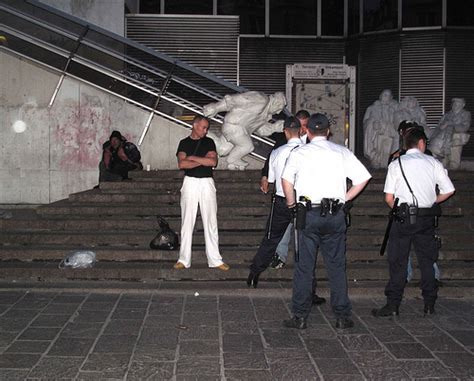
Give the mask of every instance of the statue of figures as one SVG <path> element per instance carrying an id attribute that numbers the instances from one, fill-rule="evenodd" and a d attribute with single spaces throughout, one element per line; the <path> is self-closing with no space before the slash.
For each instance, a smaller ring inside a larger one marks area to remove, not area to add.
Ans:
<path id="1" fill-rule="evenodd" d="M 394 115 L 398 107 L 398 102 L 394 100 L 391 91 L 387 89 L 382 91 L 378 100 L 368 107 L 363 118 L 364 136 L 364 154 L 370 161 L 372 168 L 380 168 L 387 167 L 388 161 L 390 154 L 398 148 L 399 140 L 397 129 L 394 129 Z"/>
<path id="2" fill-rule="evenodd" d="M 460 168 L 462 148 L 469 140 L 470 136 L 468 132 L 471 122 L 471 115 L 469 111 L 464 110 L 465 102 L 463 98 L 453 98 L 451 111 L 447 112 L 441 119 L 437 127 L 433 133 L 430 140 L 429 148 L 435 157 L 443 161 L 444 166 L 453 169 Z"/>
<path id="3" fill-rule="evenodd" d="M 215 140 L 218 156 L 227 156 L 228 168 L 232 170 L 244 170 L 248 163 L 241 158 L 253 151 L 254 147 L 250 134 L 255 133 L 261 136 L 267 136 L 283 129 L 283 121 L 278 121 L 275 123 L 269 123 L 272 115 L 281 112 L 286 104 L 286 99 L 283 93 L 278 92 L 272 95 L 268 96 L 260 92 L 252 91 L 233 95 L 226 95 L 221 101 L 205 105 L 203 109 L 203 114 L 207 117 L 212 117 L 220 112 L 227 111 L 222 128 L 222 134 L 219 138 L 213 134 L 208 134 L 208 136 Z"/>
<path id="4" fill-rule="evenodd" d="M 399 126 L 402 121 L 409 121 L 416 122 L 420 126 L 424 128 L 426 134 L 428 135 L 426 120 L 426 116 L 425 112 L 418 102 L 416 98 L 411 96 L 407 96 L 402 99 L 399 105 L 397 110 L 394 115 L 394 128 L 397 132 Z"/>

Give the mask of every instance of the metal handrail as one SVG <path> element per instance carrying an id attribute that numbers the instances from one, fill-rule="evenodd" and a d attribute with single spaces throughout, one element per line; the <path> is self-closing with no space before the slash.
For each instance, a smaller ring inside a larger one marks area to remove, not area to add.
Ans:
<path id="1" fill-rule="evenodd" d="M 31 23 L 83 45 L 102 52 L 122 62 L 134 65 L 137 69 L 141 69 L 154 76 L 165 78 L 213 100 L 221 100 L 224 94 L 218 94 L 213 91 L 199 86 L 175 75 L 170 76 L 168 72 L 144 62 L 138 58 L 112 48 L 91 38 L 89 34 L 81 37 L 80 33 L 66 30 L 42 17 L 14 7 L 18 3 L 6 0 L 0 0 L 0 9 L 11 13 L 27 22 Z M 79 54 L 75 54 L 78 49 L 79 44 L 74 51 L 69 51 L 61 46 L 54 45 L 49 42 L 18 30 L 14 30 L 14 35 L 31 43 L 68 59 L 68 63 L 73 61 L 86 66 L 102 74 L 155 96 L 185 108 L 193 112 L 202 114 L 202 107 L 172 93 L 168 96 L 159 89 L 146 82 L 135 79 L 121 72 L 112 69 Z M 129 47 L 149 57 L 178 68 L 202 78 L 216 85 L 233 92 L 242 92 L 247 91 L 244 87 L 235 85 L 219 78 L 181 61 L 177 60 L 108 31 L 34 0 L 23 0 L 22 4 L 41 9 L 62 19 L 70 22 L 124 45 L 125 49 Z M 67 71 L 69 64 L 67 64 L 61 75 L 67 75 L 106 91 L 152 112 L 174 121 L 180 125 L 190 127 L 188 124 L 170 115 L 165 114 L 135 100 L 116 92 L 103 88 Z M 273 141 L 252 134 L 252 138 L 269 145 L 273 145 Z M 217 116 L 211 119 L 221 124 L 223 117 Z M 26 56 L 11 49 L 7 49 L 23 56 Z M 41 64 L 50 67 L 46 62 L 38 62 Z M 260 154 L 252 153 L 259 158 L 263 158 Z M 11 27 L 1 24 L 10 31 Z M 53 70 L 61 72 L 57 67 Z"/>

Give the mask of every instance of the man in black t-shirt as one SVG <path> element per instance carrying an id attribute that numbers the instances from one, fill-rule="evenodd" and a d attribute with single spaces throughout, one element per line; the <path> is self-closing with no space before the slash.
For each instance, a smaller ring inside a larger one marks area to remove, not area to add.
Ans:
<path id="1" fill-rule="evenodd" d="M 205 117 L 197 115 L 194 119 L 192 125 L 192 131 L 190 136 L 180 141 L 177 151 L 178 167 L 186 172 L 181 190 L 181 244 L 178 262 L 174 265 L 174 269 L 182 269 L 191 267 L 192 238 L 198 207 L 200 208 L 204 231 L 206 252 L 209 267 L 216 268 L 225 271 L 229 270 L 229 266 L 223 262 L 219 252 L 218 239 L 217 213 L 216 190 L 213 178 L 213 167 L 217 166 L 218 160 L 214 141 L 206 136 L 209 128 L 209 121 Z"/>

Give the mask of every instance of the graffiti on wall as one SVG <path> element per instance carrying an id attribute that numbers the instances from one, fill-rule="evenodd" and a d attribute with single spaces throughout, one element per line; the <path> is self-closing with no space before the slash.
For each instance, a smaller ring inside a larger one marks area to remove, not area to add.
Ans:
<path id="1" fill-rule="evenodd" d="M 66 107 L 62 108 L 60 117 L 57 122 L 54 135 L 61 148 L 60 168 L 65 170 L 78 169 L 96 169 L 102 154 L 102 144 L 107 140 L 112 128 L 112 121 L 110 115 L 104 108 L 100 99 L 94 96 L 84 96 L 78 106 Z"/>

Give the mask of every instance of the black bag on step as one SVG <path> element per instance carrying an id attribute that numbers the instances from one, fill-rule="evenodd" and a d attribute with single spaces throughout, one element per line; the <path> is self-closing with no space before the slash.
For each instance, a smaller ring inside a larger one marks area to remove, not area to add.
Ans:
<path id="1" fill-rule="evenodd" d="M 150 248 L 154 250 L 176 250 L 179 248 L 179 244 L 178 237 L 177 233 L 172 230 L 166 220 L 160 216 L 157 216 L 158 223 L 159 225 L 159 229 L 157 234 L 154 239 L 150 243 Z"/>

